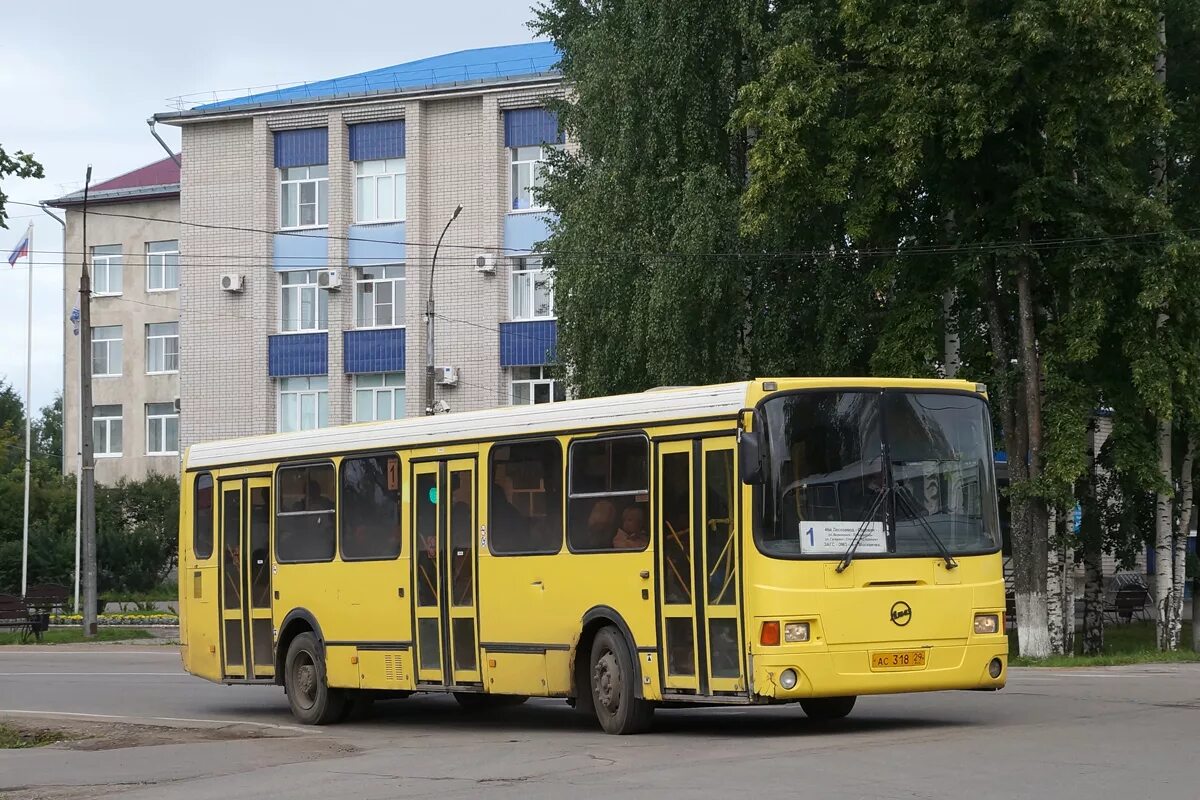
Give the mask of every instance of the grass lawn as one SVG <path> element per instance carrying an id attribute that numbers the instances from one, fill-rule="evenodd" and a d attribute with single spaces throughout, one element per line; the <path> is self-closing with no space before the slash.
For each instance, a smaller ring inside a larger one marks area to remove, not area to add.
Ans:
<path id="1" fill-rule="evenodd" d="M 51 731 L 24 732 L 0 723 L 0 749 L 8 749 L 38 747 L 56 742 L 66 738 L 62 735 Z"/>
<path id="2" fill-rule="evenodd" d="M 116 627 L 110 628 L 99 628 L 95 637 L 91 639 L 85 639 L 79 626 L 68 628 L 53 628 L 42 635 L 42 644 L 72 644 L 88 642 L 107 642 L 137 639 L 149 639 L 154 637 L 144 629 L 135 628 Z M 20 636 L 17 632 L 2 632 L 0 636 L 0 645 L 22 644 Z M 31 637 L 25 644 L 38 644 L 36 640 Z"/>
<path id="3" fill-rule="evenodd" d="M 1082 641 L 1082 631 L 1077 631 L 1075 637 L 1075 656 L 1055 656 L 1039 660 L 1018 657 L 1018 644 L 1015 632 L 1009 633 L 1011 666 L 1064 667 L 1112 666 L 1129 664 L 1200 661 L 1200 654 L 1190 649 L 1192 623 L 1184 623 L 1181 639 L 1181 649 L 1173 652 L 1161 652 L 1155 649 L 1155 626 L 1153 622 L 1137 622 L 1132 624 L 1106 625 L 1104 633 L 1105 641 L 1104 654 L 1096 656 L 1085 656 L 1081 655 Z"/>

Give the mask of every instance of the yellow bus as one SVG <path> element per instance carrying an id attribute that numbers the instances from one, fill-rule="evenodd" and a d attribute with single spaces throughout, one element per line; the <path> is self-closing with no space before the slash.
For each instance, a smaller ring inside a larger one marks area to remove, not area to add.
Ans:
<path id="1" fill-rule="evenodd" d="M 1000 689 L 1006 678 L 1005 606 L 989 412 L 983 386 L 958 380 L 771 379 L 356 425 L 195 445 L 183 466 L 179 567 L 182 658 L 188 672 L 219 683 L 282 685 L 294 716 L 308 724 L 334 723 L 375 697 L 442 691 L 475 709 L 534 697 L 562 697 L 613 734 L 645 730 L 657 705 L 799 703 L 810 718 L 845 717 L 859 695 L 954 689 Z"/>

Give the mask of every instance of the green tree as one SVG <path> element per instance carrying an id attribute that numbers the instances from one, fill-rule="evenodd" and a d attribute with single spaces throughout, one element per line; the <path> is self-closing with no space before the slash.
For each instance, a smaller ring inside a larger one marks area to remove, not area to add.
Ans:
<path id="1" fill-rule="evenodd" d="M 96 503 L 98 584 L 100 592 L 116 591 L 145 592 L 159 585 L 175 565 L 177 557 L 179 483 L 175 477 L 153 474 L 140 481 L 121 480 L 111 486 L 97 487 Z"/>
<path id="2" fill-rule="evenodd" d="M 52 403 L 42 408 L 39 419 L 34 422 L 33 429 L 35 457 L 57 469 L 62 467 L 64 442 L 63 435 L 63 395 L 59 392 Z"/>
<path id="3" fill-rule="evenodd" d="M 0 145 L 0 180 L 11 175 L 21 178 L 42 178 L 44 174 L 42 166 L 31 155 L 19 150 L 10 156 Z M 0 227 L 8 227 L 5 223 L 7 216 L 5 208 L 8 198 L 1 187 L 0 189 Z"/>

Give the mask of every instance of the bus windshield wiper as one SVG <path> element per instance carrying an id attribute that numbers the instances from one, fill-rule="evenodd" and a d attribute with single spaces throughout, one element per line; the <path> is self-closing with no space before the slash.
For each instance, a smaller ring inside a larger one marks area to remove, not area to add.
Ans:
<path id="1" fill-rule="evenodd" d="M 851 564 L 855 553 L 869 527 L 873 522 L 879 509 L 890 490 L 886 485 L 879 489 L 865 517 L 837 567 L 836 572 L 840 574 Z"/>
<path id="2" fill-rule="evenodd" d="M 938 549 L 941 556 L 945 562 L 947 570 L 957 568 L 957 563 L 942 540 L 936 533 L 923 515 L 918 514 L 917 504 L 909 489 L 901 484 L 895 489 L 896 495 L 900 502 L 906 509 L 911 519 L 915 520 Z"/>

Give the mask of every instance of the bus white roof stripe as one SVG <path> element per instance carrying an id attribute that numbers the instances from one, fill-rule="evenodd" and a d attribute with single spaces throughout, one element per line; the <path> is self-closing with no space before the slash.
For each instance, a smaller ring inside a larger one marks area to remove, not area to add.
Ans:
<path id="1" fill-rule="evenodd" d="M 309 431 L 201 443 L 191 446 L 185 467 L 189 469 L 218 467 L 222 465 L 278 461 L 299 457 L 357 451 L 431 445 L 441 441 L 518 436 L 553 430 L 656 423 L 679 419 L 733 415 L 745 405 L 749 382 L 666 390 L 532 406 L 518 406 L 373 423 L 356 424 Z"/>

